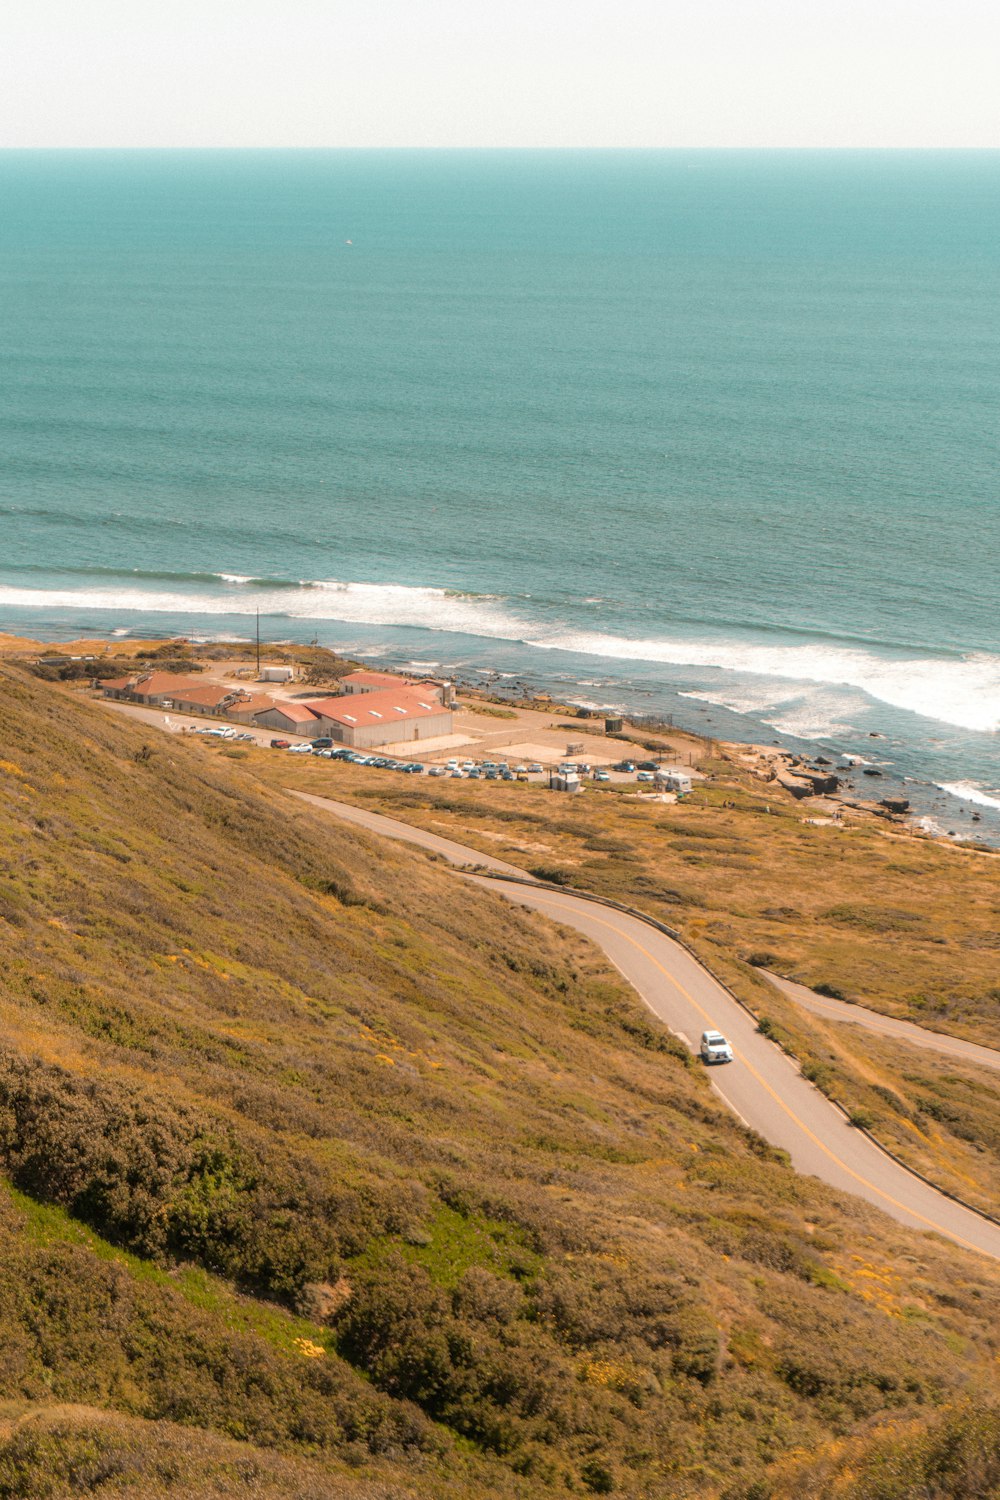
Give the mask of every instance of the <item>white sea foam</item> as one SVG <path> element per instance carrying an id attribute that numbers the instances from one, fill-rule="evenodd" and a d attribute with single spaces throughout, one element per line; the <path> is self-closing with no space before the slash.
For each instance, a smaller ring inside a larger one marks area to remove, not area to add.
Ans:
<path id="1" fill-rule="evenodd" d="M 855 727 L 836 714 L 826 713 L 814 706 L 806 704 L 789 713 L 765 718 L 764 722 L 779 732 L 802 739 L 811 740 L 823 740 L 850 735 L 857 732 Z"/>
<path id="2" fill-rule="evenodd" d="M 1000 810 L 1000 791 L 992 791 L 988 792 L 973 782 L 957 782 L 955 783 L 938 783 L 939 789 L 962 801 Z"/>
<path id="3" fill-rule="evenodd" d="M 786 687 L 778 683 L 754 682 L 726 688 L 705 688 L 679 691 L 678 696 L 699 701 L 740 714 L 758 714 L 772 710 L 799 697 L 801 691 L 796 687 Z"/>
<path id="4" fill-rule="evenodd" d="M 720 703 L 737 711 L 762 713 L 805 697 L 813 684 L 847 688 L 899 709 L 973 731 L 989 732 L 1000 729 L 1000 656 L 983 652 L 954 658 L 887 658 L 863 649 L 819 643 L 786 646 L 729 640 L 631 639 L 612 635 L 566 631 L 542 635 L 538 624 L 517 616 L 502 598 L 435 588 L 323 580 L 288 586 L 230 573 L 225 581 L 256 584 L 251 592 L 238 587 L 194 592 L 140 588 L 67 590 L 0 587 L 0 606 L 103 612 L 216 616 L 259 612 L 296 619 L 388 627 L 409 627 L 517 642 L 542 650 L 723 671 L 734 675 L 732 687 L 702 689 L 701 696 L 717 692 Z M 853 712 L 852 706 L 843 704 L 838 712 Z M 782 683 L 799 684 L 785 692 Z"/>
<path id="5" fill-rule="evenodd" d="M 331 581 L 308 582 L 301 587 L 255 588 L 251 596 L 222 590 L 217 593 L 146 590 L 140 588 L 68 590 L 0 587 L 0 605 L 23 608 L 67 609 L 114 613 L 126 610 L 147 614 L 155 613 L 213 615 L 245 614 L 253 611 L 302 619 L 340 621 L 355 624 L 413 627 L 501 639 L 520 639 L 529 629 L 528 623 L 509 613 L 497 599 L 434 588 Z M 237 581 L 237 575 L 229 575 L 229 582 Z"/>
<path id="6" fill-rule="evenodd" d="M 912 713 L 974 731 L 990 732 L 1000 728 L 1000 656 L 982 652 L 958 658 L 885 658 L 864 650 L 817 643 L 798 646 L 772 646 L 752 642 L 660 639 L 629 640 L 607 635 L 567 633 L 529 641 L 536 647 L 612 658 L 663 663 L 678 666 L 713 668 L 758 677 L 834 685 L 861 690 L 873 699 Z"/>
<path id="7" fill-rule="evenodd" d="M 755 681 L 724 690 L 699 689 L 680 692 L 678 696 L 705 702 L 741 714 L 752 714 L 781 732 L 801 738 L 815 740 L 858 733 L 857 727 L 844 718 L 846 709 L 855 714 L 864 711 L 865 704 L 857 695 L 805 690 L 798 686 L 786 686 L 774 681 L 764 682 Z"/>

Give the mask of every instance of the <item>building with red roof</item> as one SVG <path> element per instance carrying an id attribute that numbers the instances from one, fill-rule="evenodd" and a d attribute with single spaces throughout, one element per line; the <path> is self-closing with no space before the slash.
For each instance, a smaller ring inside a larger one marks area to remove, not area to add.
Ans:
<path id="1" fill-rule="evenodd" d="M 275 730 L 282 733 L 310 737 L 318 737 L 325 732 L 321 727 L 321 718 L 312 708 L 301 702 L 271 700 L 271 706 L 256 713 L 252 721 L 256 726 Z"/>
<path id="2" fill-rule="evenodd" d="M 342 677 L 339 681 L 340 689 L 345 695 L 377 692 L 406 686 L 404 680 L 397 675 L 365 670 L 359 670 Z"/>
<path id="3" fill-rule="evenodd" d="M 405 741 L 424 740 L 452 734 L 453 714 L 434 695 L 409 686 L 396 678 L 391 689 L 310 701 L 309 705 L 322 725 L 317 732 L 354 748 L 364 749 Z"/>

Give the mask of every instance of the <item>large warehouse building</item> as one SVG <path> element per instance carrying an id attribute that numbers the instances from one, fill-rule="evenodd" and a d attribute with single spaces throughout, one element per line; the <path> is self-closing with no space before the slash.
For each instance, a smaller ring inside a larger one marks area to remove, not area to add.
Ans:
<path id="1" fill-rule="evenodd" d="M 360 693 L 309 702 L 308 706 L 318 718 L 317 735 L 325 735 L 352 748 L 365 749 L 392 743 L 430 739 L 452 734 L 453 713 L 430 693 L 425 695 L 401 685 L 393 689 Z"/>

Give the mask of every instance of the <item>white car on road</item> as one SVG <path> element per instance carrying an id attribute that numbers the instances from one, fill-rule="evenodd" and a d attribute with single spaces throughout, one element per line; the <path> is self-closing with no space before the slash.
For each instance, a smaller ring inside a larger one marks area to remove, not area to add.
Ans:
<path id="1" fill-rule="evenodd" d="M 733 1061 L 734 1055 L 732 1047 L 722 1034 L 714 1030 L 708 1030 L 702 1033 L 700 1044 L 700 1054 L 703 1062 L 707 1064 L 729 1062 Z"/>

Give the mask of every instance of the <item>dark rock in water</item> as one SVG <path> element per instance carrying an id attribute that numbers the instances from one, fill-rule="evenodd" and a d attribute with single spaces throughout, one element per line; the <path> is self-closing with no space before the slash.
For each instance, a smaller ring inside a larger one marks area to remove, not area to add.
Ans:
<path id="1" fill-rule="evenodd" d="M 888 797 L 881 800 L 881 806 L 889 812 L 896 814 L 904 814 L 910 810 L 910 803 L 908 799 L 901 797 Z"/>
<path id="2" fill-rule="evenodd" d="M 867 767 L 863 769 L 863 775 L 870 777 L 881 777 L 883 773 L 877 768 Z"/>
<path id="3" fill-rule="evenodd" d="M 831 763 L 827 758 L 820 756 L 816 756 L 816 765 L 827 766 L 831 764 Z"/>

